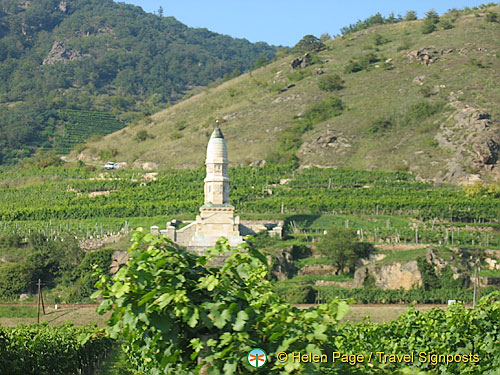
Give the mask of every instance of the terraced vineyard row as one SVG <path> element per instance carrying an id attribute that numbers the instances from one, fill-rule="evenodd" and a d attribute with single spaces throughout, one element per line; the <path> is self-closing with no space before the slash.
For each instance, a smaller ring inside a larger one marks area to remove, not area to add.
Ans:
<path id="1" fill-rule="evenodd" d="M 105 135 L 121 129 L 126 126 L 110 113 L 106 112 L 77 110 L 65 109 L 58 112 L 60 117 L 64 122 L 64 135 L 58 137 L 56 141 L 56 148 L 59 153 L 68 153 L 75 145 L 84 143 L 90 135 Z"/>
<path id="2" fill-rule="evenodd" d="M 320 169 L 314 168 L 295 171 L 290 167 L 268 165 L 264 167 L 235 167 L 230 169 L 231 187 L 231 200 L 241 214 L 260 214 L 296 217 L 295 221 L 307 231 L 309 226 L 300 224 L 300 215 L 324 215 L 335 218 L 330 222 L 312 226 L 310 230 L 325 230 L 332 224 L 343 225 L 351 218 L 351 226 L 362 231 L 359 235 L 373 241 L 418 242 L 495 245 L 499 240 L 497 231 L 483 231 L 478 227 L 460 230 L 458 225 L 480 223 L 493 227 L 500 214 L 500 199 L 493 197 L 468 197 L 460 188 L 449 186 L 435 187 L 431 184 L 415 181 L 414 176 L 400 172 L 357 171 L 340 169 Z M 204 169 L 177 170 L 161 173 L 149 180 L 138 171 L 119 170 L 112 173 L 60 168 L 48 168 L 47 170 L 7 172 L 1 176 L 0 231 L 31 230 L 36 229 L 29 222 L 55 222 L 55 232 L 71 223 L 71 229 L 81 235 L 118 231 L 127 218 L 169 217 L 196 213 L 203 202 L 203 187 Z M 419 224 L 403 218 L 418 218 Z M 368 224 L 381 218 L 382 222 L 375 225 Z M 356 223 L 356 217 L 363 218 L 360 223 Z M 457 223 L 448 228 L 447 222 Z"/>

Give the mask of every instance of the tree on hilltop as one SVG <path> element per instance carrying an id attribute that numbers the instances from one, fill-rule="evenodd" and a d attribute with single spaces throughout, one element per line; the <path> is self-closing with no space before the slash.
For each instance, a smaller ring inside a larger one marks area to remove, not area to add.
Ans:
<path id="1" fill-rule="evenodd" d="M 306 35 L 294 46 L 294 50 L 302 52 L 314 52 L 319 51 L 325 48 L 326 48 L 325 44 L 320 41 L 319 38 L 309 34 L 310 35 Z"/>

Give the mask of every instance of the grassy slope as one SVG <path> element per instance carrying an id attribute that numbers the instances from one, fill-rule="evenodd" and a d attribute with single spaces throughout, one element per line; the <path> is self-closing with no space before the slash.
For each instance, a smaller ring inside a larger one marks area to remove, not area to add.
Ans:
<path id="1" fill-rule="evenodd" d="M 151 117 L 151 121 L 121 130 L 89 146 L 94 155 L 103 149 L 115 149 L 119 152 L 115 159 L 139 165 L 147 161 L 157 162 L 159 168 L 200 166 L 204 160 L 206 143 L 216 118 L 226 118 L 222 126 L 227 140 L 230 158 L 233 164 L 266 159 L 275 148 L 280 132 L 294 124 L 293 117 L 306 109 L 308 105 L 334 95 L 317 89 L 320 76 L 315 73 L 318 67 L 327 73 L 338 73 L 345 79 L 345 88 L 338 92 L 347 108 L 342 115 L 318 124 L 302 138 L 307 144 L 330 129 L 332 135 L 344 137 L 351 146 L 346 150 L 329 147 L 308 149 L 304 144 L 298 153 L 301 164 L 313 164 L 370 169 L 392 169 L 406 161 L 412 170 L 425 177 L 432 176 L 446 164 L 442 162 L 448 155 L 446 151 L 439 149 L 433 139 L 439 125 L 450 113 L 450 109 L 412 126 L 401 124 L 385 133 L 372 133 L 367 131 L 375 118 L 391 116 L 401 118 L 412 104 L 424 100 L 419 86 L 411 82 L 417 75 L 425 75 L 425 86 L 446 85 L 439 93 L 425 100 L 432 102 L 446 99 L 450 92 L 462 90 L 464 103 L 489 112 L 494 122 L 499 118 L 500 93 L 495 82 L 498 77 L 498 23 L 487 22 L 482 12 L 479 17 L 473 14 L 463 14 L 458 17 L 454 28 L 425 35 L 420 32 L 422 20 L 379 26 L 327 42 L 328 49 L 319 54 L 321 62 L 304 69 L 307 77 L 295 82 L 289 73 L 288 64 L 294 56 L 287 56 L 265 67 L 227 82 L 215 88 L 206 89 L 193 97 Z M 380 57 L 393 59 L 394 69 L 385 71 L 382 67 L 345 75 L 344 67 L 350 59 L 373 51 Z M 438 49 L 454 48 L 455 52 L 443 56 L 435 63 L 429 66 L 408 62 L 408 52 L 431 45 Z M 156 138 L 142 142 L 134 140 L 135 134 L 143 129 Z M 374 40 L 376 32 L 391 41 L 376 47 Z M 479 61 L 488 68 L 480 68 L 471 63 L 471 58 Z M 282 94 L 278 91 L 291 83 L 297 84 Z M 409 49 L 397 51 L 405 43 Z M 461 48 L 467 48 L 466 54 L 458 53 Z M 499 7 L 489 8 L 498 12 Z"/>

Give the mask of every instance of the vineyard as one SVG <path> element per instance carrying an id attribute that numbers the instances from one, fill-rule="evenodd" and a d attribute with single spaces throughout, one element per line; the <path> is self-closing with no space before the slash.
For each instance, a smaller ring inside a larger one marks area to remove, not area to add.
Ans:
<path id="1" fill-rule="evenodd" d="M 231 181 L 231 200 L 242 217 L 271 217 L 283 219 L 299 228 L 303 233 L 318 234 L 332 225 L 344 225 L 358 229 L 361 240 L 403 243 L 434 243 L 467 246 L 500 247 L 498 231 L 500 212 L 500 197 L 491 195 L 469 197 L 458 187 L 444 185 L 436 187 L 428 183 L 416 181 L 413 175 L 403 172 L 360 171 L 341 169 L 310 169 L 296 170 L 288 166 L 267 165 L 263 167 L 234 167 L 229 170 Z M 203 201 L 203 187 L 204 169 L 174 170 L 160 173 L 150 180 L 142 172 L 122 170 L 107 173 L 79 168 L 48 168 L 44 169 L 27 169 L 5 172 L 0 175 L 0 233 L 18 233 L 26 235 L 33 231 L 43 231 L 45 235 L 55 236 L 68 232 L 80 238 L 102 236 L 132 227 L 160 224 L 168 218 L 181 217 L 193 218 Z"/>
<path id="2" fill-rule="evenodd" d="M 106 135 L 121 129 L 126 126 L 110 113 L 106 112 L 78 110 L 65 109 L 58 111 L 59 118 L 64 122 L 64 127 L 63 134 L 58 136 L 55 142 L 57 152 L 63 154 L 69 153 L 77 144 L 84 144 L 90 135 Z"/>
<path id="3" fill-rule="evenodd" d="M 5 328 L 0 326 L 0 370 L 1 374 L 18 375 L 36 374 L 41 375 L 88 373 L 111 347 L 112 341 L 104 331 L 91 326 L 75 327 L 71 325 L 52 326 L 38 325 L 18 326 L 14 328 Z"/>

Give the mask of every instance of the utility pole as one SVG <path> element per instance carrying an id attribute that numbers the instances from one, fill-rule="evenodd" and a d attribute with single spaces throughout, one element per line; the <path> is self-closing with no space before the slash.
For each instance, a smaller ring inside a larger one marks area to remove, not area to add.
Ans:
<path id="1" fill-rule="evenodd" d="M 38 295 L 37 314 L 37 323 L 40 323 L 40 304 L 42 305 L 43 313 L 45 316 L 45 311 L 42 293 L 41 288 L 41 281 L 42 280 L 38 279 Z"/>
<path id="2" fill-rule="evenodd" d="M 40 307 L 41 293 L 40 295 L 41 287 L 41 281 L 42 280 L 38 279 L 38 296 L 37 313 L 37 323 L 40 323 Z"/>

